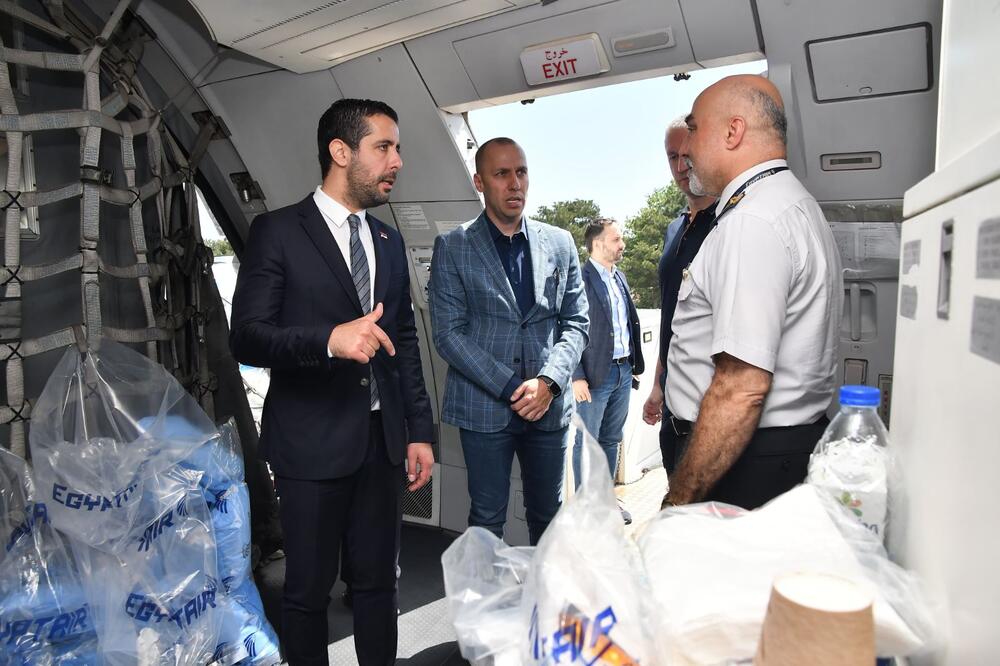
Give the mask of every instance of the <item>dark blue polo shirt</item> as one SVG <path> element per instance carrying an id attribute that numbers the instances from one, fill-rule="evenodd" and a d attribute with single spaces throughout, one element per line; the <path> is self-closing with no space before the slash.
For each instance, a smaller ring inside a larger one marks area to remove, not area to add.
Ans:
<path id="1" fill-rule="evenodd" d="M 712 223 L 715 217 L 716 203 L 699 212 L 692 220 L 687 212 L 684 213 L 683 227 L 678 233 L 679 237 L 669 248 L 665 246 L 658 267 L 659 280 L 661 292 L 660 358 L 665 369 L 667 356 L 672 335 L 672 320 L 676 307 L 679 288 L 682 280 L 683 270 L 689 266 L 696 256 L 703 242 L 713 227 Z M 673 250 L 672 256 L 667 255 Z"/>

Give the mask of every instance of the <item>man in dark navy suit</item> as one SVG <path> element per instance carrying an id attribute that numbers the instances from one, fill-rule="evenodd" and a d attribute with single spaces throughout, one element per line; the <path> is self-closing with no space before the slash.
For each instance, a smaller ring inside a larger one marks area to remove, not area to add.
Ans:
<path id="1" fill-rule="evenodd" d="M 634 379 L 644 371 L 639 318 L 624 275 L 615 265 L 622 260 L 625 244 L 619 225 L 612 219 L 599 219 L 587 224 L 584 238 L 590 257 L 581 269 L 589 306 L 590 331 L 587 346 L 573 375 L 573 388 L 579 415 L 587 429 L 604 450 L 612 478 L 616 477 L 616 467 Z M 580 485 L 580 459 L 582 451 L 582 433 L 577 430 L 573 458 L 575 482 Z M 631 515 L 623 507 L 622 515 L 627 525 L 631 522 Z"/>
<path id="2" fill-rule="evenodd" d="M 289 664 L 327 664 L 327 608 L 343 542 L 352 582 L 355 644 L 360 665 L 392 665 L 396 654 L 396 562 L 405 460 L 411 492 L 427 484 L 433 467 L 431 406 L 424 386 L 403 241 L 397 231 L 365 213 L 368 208 L 386 203 L 400 167 L 398 117 L 388 105 L 378 101 L 346 99 L 334 103 L 320 119 L 317 136 L 323 183 L 301 202 L 257 217 L 251 227 L 235 291 L 230 342 L 235 357 L 242 363 L 271 369 L 271 381 L 263 412 L 261 447 L 275 474 L 287 561 L 282 610 L 282 641 Z"/>

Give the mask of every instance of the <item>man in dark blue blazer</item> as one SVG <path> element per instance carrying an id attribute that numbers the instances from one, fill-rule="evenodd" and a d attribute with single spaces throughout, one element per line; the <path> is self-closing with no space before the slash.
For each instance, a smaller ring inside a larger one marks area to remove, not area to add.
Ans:
<path id="1" fill-rule="evenodd" d="M 598 442 L 607 456 L 611 477 L 615 478 L 619 446 L 622 440 L 634 378 L 644 371 L 640 322 L 625 276 L 616 266 L 623 256 L 625 244 L 619 225 L 613 220 L 604 218 L 593 221 L 586 227 L 584 238 L 590 257 L 581 269 L 589 306 L 590 330 L 588 344 L 573 375 L 573 388 L 579 414 L 587 430 Z M 580 461 L 583 433 L 577 430 L 573 457 L 576 485 L 580 484 Z M 631 523 L 631 516 L 623 508 L 622 513 L 626 523 Z"/>
<path id="2" fill-rule="evenodd" d="M 235 290 L 230 341 L 234 356 L 242 363 L 271 369 L 271 382 L 263 410 L 261 448 L 275 473 L 286 556 L 286 574 L 282 608 L 282 642 L 289 664 L 327 664 L 327 608 L 343 542 L 352 580 L 355 644 L 360 665 L 392 665 L 396 652 L 396 565 L 405 459 L 410 491 L 427 484 L 433 467 L 431 409 L 423 381 L 403 240 L 397 231 L 365 213 L 368 208 L 386 203 L 401 164 L 396 112 L 380 101 L 343 99 L 333 104 L 320 119 L 317 136 L 323 183 L 301 202 L 257 217 L 251 227 Z"/>

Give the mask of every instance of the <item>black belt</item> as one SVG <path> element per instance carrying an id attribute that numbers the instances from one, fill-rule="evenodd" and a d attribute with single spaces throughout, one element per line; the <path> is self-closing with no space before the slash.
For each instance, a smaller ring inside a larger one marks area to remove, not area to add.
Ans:
<path id="1" fill-rule="evenodd" d="M 693 426 L 693 422 L 680 419 L 672 415 L 669 417 L 671 426 L 675 434 L 680 437 L 687 436 L 692 432 Z"/>
<path id="2" fill-rule="evenodd" d="M 623 357 L 612 359 L 611 363 L 615 365 L 620 365 L 630 362 L 630 356 L 623 356 Z"/>

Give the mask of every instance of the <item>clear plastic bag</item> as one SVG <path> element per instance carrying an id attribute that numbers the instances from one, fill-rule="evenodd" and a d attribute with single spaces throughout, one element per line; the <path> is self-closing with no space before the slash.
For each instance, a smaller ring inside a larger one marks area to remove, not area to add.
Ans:
<path id="1" fill-rule="evenodd" d="M 526 628 L 520 606 L 524 583 L 530 567 L 534 547 L 511 547 L 486 529 L 479 527 L 471 527 L 451 544 L 442 556 L 445 589 L 450 616 L 456 632 L 462 656 L 474 663 L 490 661 L 494 664 L 519 664 L 521 645 Z"/>
<path id="2" fill-rule="evenodd" d="M 134 663 L 135 658 L 144 659 L 143 649 L 156 653 L 156 663 L 189 664 L 207 663 L 217 644 L 223 615 L 217 598 L 222 594 L 217 569 L 217 558 L 209 510 L 198 484 L 199 475 L 178 467 L 147 478 L 136 525 L 124 541 L 128 546 L 114 554 L 74 541 L 73 548 L 83 574 L 103 652 L 111 663 Z"/>
<path id="3" fill-rule="evenodd" d="M 238 437 L 232 422 L 217 430 L 198 405 L 163 367 L 123 346 L 101 339 L 86 353 L 68 350 L 46 385 L 33 412 L 30 442 L 41 496 L 48 501 L 46 517 L 65 536 L 68 546 L 38 555 L 41 569 L 52 575 L 64 561 L 68 571 L 81 572 L 74 585 L 53 583 L 65 607 L 69 588 L 75 590 L 92 624 L 89 635 L 80 635 L 71 653 L 66 641 L 60 650 L 38 648 L 20 661 L 41 664 L 76 663 L 127 664 L 203 665 L 212 661 L 269 666 L 277 661 L 277 639 L 266 619 L 250 574 L 249 500 Z M 7 557 L 0 581 L 10 577 L 23 588 L 38 568 Z M 37 593 L 26 600 L 11 593 L 0 601 L 4 622 L 12 609 L 27 613 L 44 597 Z M 12 627 L 22 634 L 23 622 Z"/>
<path id="4" fill-rule="evenodd" d="M 50 525 L 45 504 L 37 501 L 30 471 L 24 460 L 0 448 L 0 532 L 4 540 L 0 553 L 0 663 L 62 663 L 59 659 L 76 654 L 82 661 L 89 644 L 96 654 L 96 634 L 76 564 L 60 535 Z"/>
<path id="5" fill-rule="evenodd" d="M 754 657 L 774 578 L 780 574 L 804 570 L 829 573 L 870 584 L 876 590 L 874 610 L 878 654 L 885 656 L 911 655 L 933 648 L 937 641 L 933 605 L 927 600 L 915 575 L 890 562 L 879 540 L 826 492 L 804 484 L 752 512 L 725 505 L 710 503 L 667 509 L 647 524 L 638 540 L 658 610 L 651 616 L 661 664 L 715 664 Z"/>
<path id="6" fill-rule="evenodd" d="M 145 480 L 178 464 L 219 432 L 197 403 L 163 367 L 127 347 L 101 338 L 87 354 L 70 347 L 57 365 L 33 409 L 30 442 L 36 481 L 55 527 L 73 539 L 113 553 L 122 549 L 134 526 Z"/>
<path id="7" fill-rule="evenodd" d="M 653 663 L 655 653 L 646 622 L 648 593 L 640 558 L 634 543 L 626 539 L 623 520 L 614 495 L 613 484 L 604 452 L 586 430 L 579 416 L 574 416 L 574 425 L 585 433 L 581 461 L 582 482 L 578 492 L 564 503 L 540 540 L 535 552 L 522 601 L 522 615 L 528 626 L 527 640 L 522 643 L 522 660 L 531 664 L 569 664 L 592 663 L 597 658 L 620 665 Z"/>
<path id="8" fill-rule="evenodd" d="M 625 537 L 624 526 L 615 498 L 605 455 L 594 439 L 585 433 L 581 460 L 582 482 L 575 495 L 562 505 L 536 548 L 511 548 L 483 529 L 471 528 L 454 542 L 442 558 L 449 607 L 463 656 L 472 661 L 500 665 L 613 663 L 621 665 L 654 663 L 653 645 L 643 617 L 647 612 L 645 587 L 637 549 Z M 577 427 L 583 428 L 577 416 Z"/>

